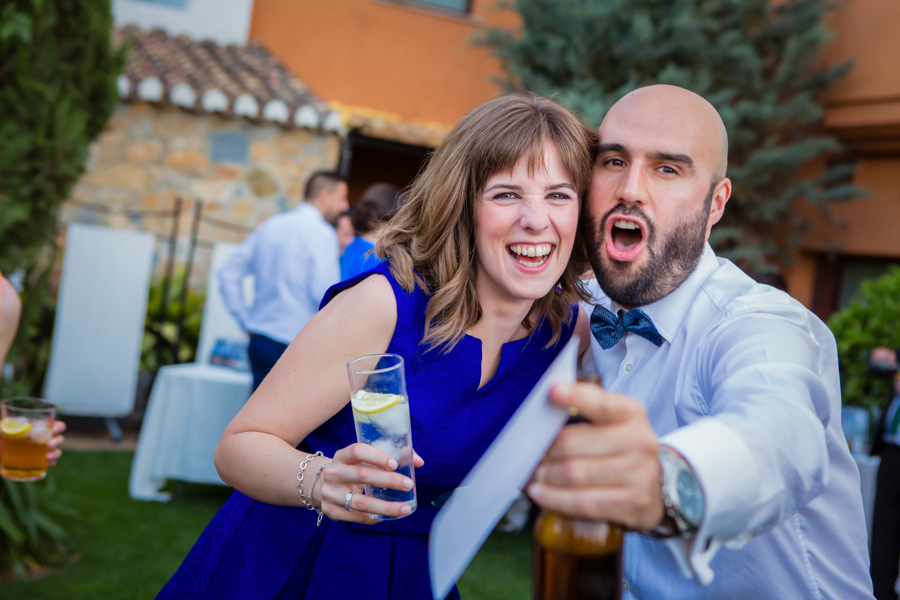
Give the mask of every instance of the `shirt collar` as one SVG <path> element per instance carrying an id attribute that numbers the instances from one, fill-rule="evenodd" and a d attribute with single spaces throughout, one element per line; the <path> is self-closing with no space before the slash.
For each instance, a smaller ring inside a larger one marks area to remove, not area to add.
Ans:
<path id="1" fill-rule="evenodd" d="M 682 284 L 671 293 L 655 303 L 644 306 L 638 307 L 650 317 L 662 337 L 669 342 L 673 339 L 683 319 L 706 280 L 718 267 L 718 261 L 713 250 L 707 243 L 695 269 Z M 609 304 L 613 313 L 617 312 L 621 307 L 610 299 L 604 293 L 598 304 Z"/>
<path id="2" fill-rule="evenodd" d="M 293 210 L 299 212 L 307 212 L 312 215 L 316 215 L 321 221 L 326 222 L 322 213 L 317 207 L 305 201 L 301 201 Z"/>
<path id="3" fill-rule="evenodd" d="M 707 242 L 700 260 L 691 275 L 677 288 L 671 293 L 657 302 L 640 308 L 649 316 L 660 333 L 666 340 L 671 342 L 681 323 L 707 279 L 718 267 L 718 260 L 713 250 Z"/>

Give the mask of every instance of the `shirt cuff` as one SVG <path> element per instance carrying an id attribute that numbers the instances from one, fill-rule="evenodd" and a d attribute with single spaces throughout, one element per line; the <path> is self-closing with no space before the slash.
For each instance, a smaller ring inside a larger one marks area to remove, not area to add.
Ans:
<path id="1" fill-rule="evenodd" d="M 748 526 L 762 486 L 761 473 L 747 444 L 733 429 L 713 418 L 707 417 L 667 434 L 660 439 L 660 444 L 677 451 L 692 468 L 703 493 L 704 513 L 697 533 L 692 540 L 672 539 L 668 544 L 682 569 L 682 574 L 688 577 L 692 575 L 702 585 L 708 585 L 715 575 L 709 565 L 715 555 L 721 547 L 740 548 L 751 538 Z"/>

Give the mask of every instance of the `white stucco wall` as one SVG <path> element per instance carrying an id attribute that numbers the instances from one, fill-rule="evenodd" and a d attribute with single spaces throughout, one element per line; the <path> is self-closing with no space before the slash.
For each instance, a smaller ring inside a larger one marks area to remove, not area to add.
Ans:
<path id="1" fill-rule="evenodd" d="M 113 0 L 113 12 L 116 26 L 120 26 L 132 24 L 147 30 L 159 28 L 172 35 L 184 34 L 199 42 L 208 39 L 222 45 L 233 44 L 245 45 L 248 40 L 253 0 Z"/>

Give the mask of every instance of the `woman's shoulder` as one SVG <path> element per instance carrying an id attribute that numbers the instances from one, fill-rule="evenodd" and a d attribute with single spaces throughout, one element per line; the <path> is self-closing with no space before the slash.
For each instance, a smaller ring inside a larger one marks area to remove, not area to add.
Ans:
<path id="1" fill-rule="evenodd" d="M 333 286 L 327 291 L 320 305 L 320 309 L 324 307 L 336 297 L 351 290 L 355 290 L 354 295 L 359 295 L 362 299 L 366 298 L 365 294 L 373 291 L 377 288 L 384 296 L 392 296 L 398 308 L 403 310 L 427 303 L 427 297 L 417 285 L 411 292 L 405 290 L 392 273 L 389 262 L 383 262 L 366 271 Z M 371 283 L 363 285 L 366 281 Z M 380 282 L 375 285 L 374 281 Z"/>
<path id="2" fill-rule="evenodd" d="M 373 269 L 329 288 L 321 303 L 320 310 L 340 299 L 342 304 L 348 301 L 369 305 L 380 305 L 383 309 L 385 304 L 395 304 L 395 294 L 389 273 L 383 273 L 381 269 Z"/>
<path id="3" fill-rule="evenodd" d="M 365 277 L 360 279 L 350 286 L 338 285 L 331 287 L 323 300 L 316 320 L 325 328 L 321 331 L 346 331 L 348 327 L 353 331 L 367 331 L 366 336 L 375 339 L 387 341 L 391 339 L 398 320 L 398 308 L 392 288 L 386 278 L 375 273 L 370 273 Z"/>
<path id="4" fill-rule="evenodd" d="M 396 281 L 387 264 L 383 264 L 367 272 L 331 288 L 322 302 L 321 312 L 326 313 L 329 320 L 345 321 L 352 320 L 359 326 L 377 328 L 379 335 L 386 334 L 392 345 L 404 346 L 412 343 L 414 348 L 422 339 L 427 297 L 417 286 L 412 292 L 408 292 Z"/>

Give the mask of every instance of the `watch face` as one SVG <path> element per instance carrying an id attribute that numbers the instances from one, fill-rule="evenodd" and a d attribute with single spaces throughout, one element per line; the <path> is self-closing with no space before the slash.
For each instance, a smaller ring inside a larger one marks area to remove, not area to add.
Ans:
<path id="1" fill-rule="evenodd" d="M 695 526 L 699 525 L 702 516 L 703 508 L 703 500 L 701 491 L 695 478 L 689 470 L 681 470 L 678 474 L 676 482 L 679 507 L 685 519 Z"/>

